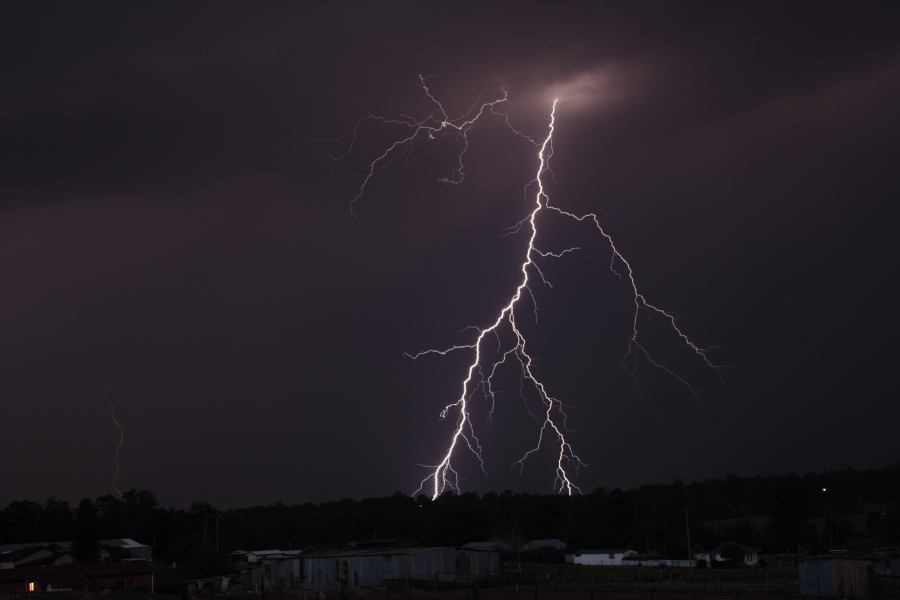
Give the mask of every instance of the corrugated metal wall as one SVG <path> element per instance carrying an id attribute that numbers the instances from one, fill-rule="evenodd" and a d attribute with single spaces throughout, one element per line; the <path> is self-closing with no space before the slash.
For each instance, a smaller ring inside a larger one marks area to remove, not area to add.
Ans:
<path id="1" fill-rule="evenodd" d="M 500 573 L 500 558 L 498 553 L 461 550 L 451 547 L 427 548 L 354 554 L 350 553 L 337 553 L 314 556 L 308 556 L 303 559 L 304 587 L 310 590 L 334 591 L 340 589 L 339 569 L 342 562 L 346 563 L 346 574 L 345 589 L 352 590 L 358 587 L 378 587 L 391 580 L 438 581 L 452 581 L 482 579 Z"/>
<path id="2" fill-rule="evenodd" d="M 870 579 L 869 574 L 871 570 L 872 566 L 870 561 L 850 560 L 836 560 L 834 563 L 836 574 L 838 595 L 843 598 L 852 599 L 869 599 L 871 592 Z"/>
<path id="3" fill-rule="evenodd" d="M 335 590 L 339 588 L 338 577 L 338 565 L 337 560 L 333 558 L 315 557 L 303 558 L 305 580 L 304 585 L 304 589 L 315 590 Z"/>
<path id="4" fill-rule="evenodd" d="M 815 597 L 837 597 L 837 582 L 833 559 L 810 559 L 799 561 L 799 582 L 801 595 Z"/>
<path id="5" fill-rule="evenodd" d="M 499 576 L 501 569 L 500 555 L 496 552 L 473 551 L 471 550 L 463 549 L 459 551 L 459 558 L 460 568 L 457 574 L 458 578 L 464 579 L 468 578 L 478 580 Z"/>
<path id="6" fill-rule="evenodd" d="M 804 560 L 799 563 L 799 579 L 801 595 L 815 597 L 833 597 L 857 600 L 866 600 L 871 597 L 872 589 L 872 576 L 873 565 L 871 560 L 857 559 L 820 558 Z"/>
<path id="7" fill-rule="evenodd" d="M 428 580 L 437 579 L 443 581 L 451 581 L 455 578 L 456 548 L 431 548 L 406 555 L 409 562 L 409 578 L 416 580 Z"/>
<path id="8" fill-rule="evenodd" d="M 267 558 L 262 561 L 262 574 L 264 579 L 263 584 L 267 591 L 284 590 L 293 590 L 300 589 L 302 581 L 302 566 L 300 558 L 277 558 L 271 559 Z"/>

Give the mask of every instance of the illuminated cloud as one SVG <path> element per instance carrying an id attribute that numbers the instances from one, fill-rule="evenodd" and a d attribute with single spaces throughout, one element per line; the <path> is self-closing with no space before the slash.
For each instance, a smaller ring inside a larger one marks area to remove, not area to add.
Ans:
<path id="1" fill-rule="evenodd" d="M 645 66 L 633 61 L 608 61 L 594 68 L 577 72 L 550 84 L 542 95 L 547 102 L 552 102 L 556 97 L 567 112 L 584 111 L 598 111 L 617 107 L 629 98 L 638 93 L 643 84 L 650 76 Z"/>

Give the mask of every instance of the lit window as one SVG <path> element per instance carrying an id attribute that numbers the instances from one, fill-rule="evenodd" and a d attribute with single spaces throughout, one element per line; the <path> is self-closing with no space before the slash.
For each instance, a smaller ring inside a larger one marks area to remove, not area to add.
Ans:
<path id="1" fill-rule="evenodd" d="M 29 581 L 27 584 L 27 590 L 30 592 L 34 592 L 35 590 L 35 582 L 33 581 Z"/>

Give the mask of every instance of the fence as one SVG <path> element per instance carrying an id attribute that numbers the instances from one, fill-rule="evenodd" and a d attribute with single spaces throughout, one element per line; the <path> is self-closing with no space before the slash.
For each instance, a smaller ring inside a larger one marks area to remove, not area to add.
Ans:
<path id="1" fill-rule="evenodd" d="M 799 589 L 797 568 L 716 569 L 710 568 L 636 567 L 591 567 L 567 565 L 522 565 L 521 572 L 517 567 L 507 565 L 506 578 L 523 577 L 543 578 L 560 583 L 586 583 L 596 587 L 601 587 L 634 589 L 639 588 L 671 589 L 704 592 L 756 591 L 769 594 L 786 592 L 795 594 Z"/>
<path id="2" fill-rule="evenodd" d="M 506 575 L 488 584 L 455 584 L 431 582 L 396 582 L 390 587 L 357 590 L 353 593 L 322 593 L 297 591 L 280 593 L 196 594 L 189 596 L 114 591 L 98 592 L 0 592 L 0 600 L 451 600 L 801 600 L 795 586 L 784 586 L 780 589 L 770 585 L 768 590 L 754 588 L 755 584 L 750 576 L 748 581 L 725 580 L 681 578 L 662 579 L 667 585 L 653 585 L 639 578 L 617 584 L 564 581 L 565 576 L 540 577 L 527 574 Z M 896 581 L 891 580 L 873 589 L 872 600 L 896 600 Z"/>
<path id="3" fill-rule="evenodd" d="M 413 584 L 390 588 L 361 589 L 354 592 L 306 593 L 301 591 L 288 594 L 266 594 L 264 599 L 257 595 L 255 600 L 471 600 L 800 600 L 798 593 L 764 593 L 741 591 L 713 592 L 691 591 L 687 592 L 670 589 L 619 589 L 578 584 L 565 584 L 533 582 L 529 584 L 522 583 L 509 585 L 499 584 L 489 586 L 473 584 L 466 586 L 460 585 L 455 587 L 443 586 L 417 587 Z M 214 600 L 209 596 L 194 596 L 192 600 Z M 229 595 L 215 600 L 232 600 Z"/>
<path id="4" fill-rule="evenodd" d="M 185 600 L 184 596 L 169 594 L 153 594 L 149 592 L 102 590 L 96 591 L 37 591 L 33 592 L 21 591 L 0 591 L 0 600 Z"/>

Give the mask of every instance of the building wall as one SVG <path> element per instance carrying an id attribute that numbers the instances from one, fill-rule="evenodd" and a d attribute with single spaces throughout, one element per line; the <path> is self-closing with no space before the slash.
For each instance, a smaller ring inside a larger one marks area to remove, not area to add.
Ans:
<path id="1" fill-rule="evenodd" d="M 821 558 L 800 561 L 799 566 L 800 591 L 802 596 L 821 597 L 836 597 L 850 599 L 864 600 L 871 597 L 871 580 L 872 562 L 867 560 Z"/>
<path id="2" fill-rule="evenodd" d="M 475 580 L 481 580 L 499 576 L 501 573 L 501 562 L 499 552 L 477 551 L 462 549 L 457 554 L 458 571 L 457 578 L 469 578 Z"/>
<path id="3" fill-rule="evenodd" d="M 434 548 L 408 555 L 411 560 L 409 578 L 416 580 L 428 580 L 435 579 L 449 581 L 455 580 L 457 570 L 457 548 L 448 547 L 444 548 Z"/>
<path id="4" fill-rule="evenodd" d="M 269 591 L 290 590 L 300 589 L 302 585 L 303 571 L 302 573 L 302 560 L 298 557 L 296 558 L 275 558 L 273 559 L 265 558 L 261 561 L 263 566 L 262 572 L 264 580 L 263 583 L 265 590 Z"/>
<path id="5" fill-rule="evenodd" d="M 303 559 L 304 585 L 304 590 L 332 590 L 338 588 L 337 575 L 336 560 L 316 557 L 308 557 Z"/>
<path id="6" fill-rule="evenodd" d="M 713 562 L 724 562 L 728 560 L 718 552 L 713 553 L 705 552 L 694 555 L 696 559 L 699 560 L 706 561 L 710 567 Z M 759 561 L 759 552 L 749 551 L 745 550 L 743 564 L 747 566 L 755 566 Z"/>
<path id="7" fill-rule="evenodd" d="M 344 585 L 345 589 L 379 585 L 383 579 L 384 568 L 381 563 L 385 560 L 380 556 L 369 555 L 365 556 L 339 555 L 333 556 L 327 556 L 308 557 L 303 559 L 303 567 L 305 576 L 304 589 L 317 591 L 321 590 L 332 591 L 340 589 L 341 585 L 339 574 L 342 563 L 346 564 L 347 579 Z"/>
<path id="8" fill-rule="evenodd" d="M 417 581 L 467 581 L 484 579 L 500 572 L 500 553 L 457 549 L 450 546 L 400 551 L 389 551 L 354 554 L 350 553 L 337 553 L 314 556 L 308 556 L 303 559 L 304 589 L 315 591 L 333 591 L 341 588 L 340 571 L 342 562 L 346 565 L 346 580 L 343 585 L 347 591 L 362 587 L 378 587 L 390 581 L 412 580 Z"/>
<path id="9" fill-rule="evenodd" d="M 573 558 L 574 564 L 579 565 L 602 566 L 619 566 L 623 564 L 624 553 L 576 553 Z"/>
<path id="10" fill-rule="evenodd" d="M 835 564 L 838 595 L 843 598 L 854 599 L 865 599 L 870 597 L 871 591 L 869 574 L 871 570 L 871 561 L 847 560 L 835 560 Z"/>
<path id="11" fill-rule="evenodd" d="M 696 560 L 680 559 L 642 559 L 640 560 L 623 560 L 620 564 L 624 566 L 647 566 L 666 567 L 687 568 L 696 567 Z"/>
<path id="12" fill-rule="evenodd" d="M 837 593 L 837 582 L 833 563 L 835 559 L 811 559 L 799 561 L 799 580 L 800 592 L 802 596 L 819 597 L 835 597 Z"/>

